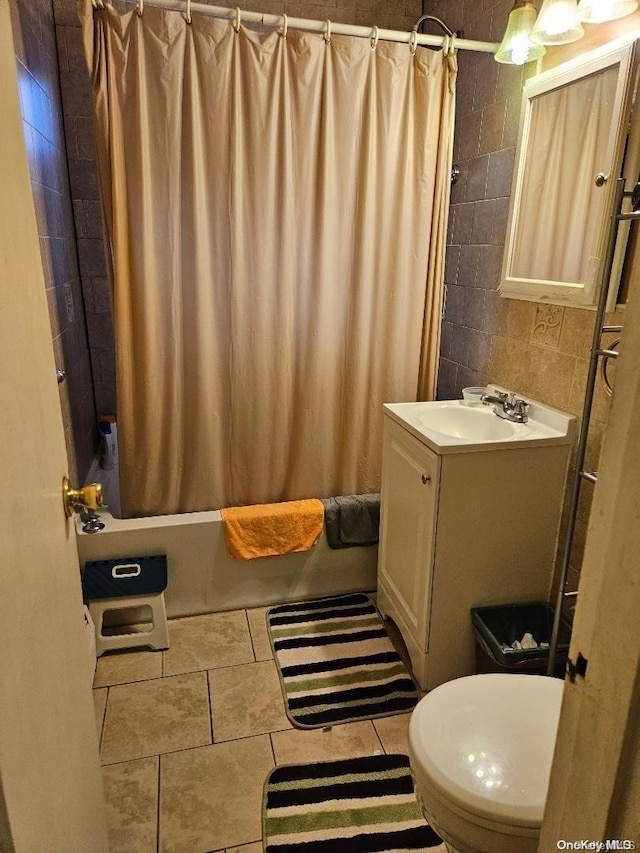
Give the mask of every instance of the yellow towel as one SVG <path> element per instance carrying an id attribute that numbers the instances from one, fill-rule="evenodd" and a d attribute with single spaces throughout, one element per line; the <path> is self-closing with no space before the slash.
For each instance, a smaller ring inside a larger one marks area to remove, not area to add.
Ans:
<path id="1" fill-rule="evenodd" d="M 227 508 L 221 511 L 225 537 L 229 554 L 235 559 L 250 559 L 309 550 L 315 543 L 323 530 L 324 520 L 324 506 L 318 498 L 279 503 Z"/>

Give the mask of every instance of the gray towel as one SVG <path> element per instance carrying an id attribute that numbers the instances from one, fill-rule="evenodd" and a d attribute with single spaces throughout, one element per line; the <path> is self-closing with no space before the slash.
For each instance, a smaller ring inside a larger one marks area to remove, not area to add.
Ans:
<path id="1" fill-rule="evenodd" d="M 355 495 L 324 499 L 322 500 L 325 510 L 325 527 L 328 544 L 331 549 L 373 545 L 378 542 L 379 534 L 380 506 L 380 494 Z"/>

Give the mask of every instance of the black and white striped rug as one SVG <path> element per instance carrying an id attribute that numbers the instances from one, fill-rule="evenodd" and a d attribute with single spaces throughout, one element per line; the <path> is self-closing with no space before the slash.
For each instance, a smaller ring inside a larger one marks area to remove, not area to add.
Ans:
<path id="1" fill-rule="evenodd" d="M 416 799 L 409 770 L 409 761 L 406 755 L 381 755 L 332 762 L 278 767 L 272 771 L 265 784 L 263 819 L 263 839 L 266 853 L 379 853 L 383 851 L 415 851 L 439 847 L 443 842 L 426 822 Z"/>
<path id="2" fill-rule="evenodd" d="M 365 594 L 354 594 L 271 608 L 267 614 L 267 625 L 282 684 L 287 713 L 294 725 L 303 728 L 316 728 L 341 723 L 407 712 L 415 706 L 418 696 L 411 678 L 394 647 L 371 600 Z"/>

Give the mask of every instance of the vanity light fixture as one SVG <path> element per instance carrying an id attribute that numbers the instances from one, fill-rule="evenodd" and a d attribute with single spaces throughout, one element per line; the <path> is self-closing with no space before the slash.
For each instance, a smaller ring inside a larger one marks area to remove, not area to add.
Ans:
<path id="1" fill-rule="evenodd" d="M 531 39 L 538 44 L 551 45 L 567 44 L 579 40 L 584 34 L 584 30 L 578 18 L 577 0 L 544 0 L 536 22 L 531 33 Z"/>
<path id="2" fill-rule="evenodd" d="M 633 13 L 638 7 L 638 0 L 580 0 L 578 7 L 578 14 L 579 20 L 588 23 L 595 24 L 602 23 L 626 16 Z"/>
<path id="3" fill-rule="evenodd" d="M 536 44 L 531 40 L 530 35 L 535 23 L 537 13 L 535 3 L 531 0 L 516 0 L 509 15 L 507 27 L 501 43 L 494 57 L 497 62 L 504 64 L 522 65 L 531 61 L 536 60 L 545 53 L 545 48 L 540 44 Z"/>

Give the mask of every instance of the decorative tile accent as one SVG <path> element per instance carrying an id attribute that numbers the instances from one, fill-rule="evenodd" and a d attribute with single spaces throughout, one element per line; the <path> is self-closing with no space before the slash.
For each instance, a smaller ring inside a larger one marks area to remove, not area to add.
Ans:
<path id="1" fill-rule="evenodd" d="M 261 662 L 217 669 L 209 671 L 209 685 L 213 724 L 214 743 L 276 731 L 286 730 L 292 727 L 286 715 L 281 687 L 275 663 L 271 659 Z"/>
<path id="2" fill-rule="evenodd" d="M 375 754 L 376 750 L 381 751 L 381 744 L 371 721 L 362 721 L 335 726 L 328 730 L 308 730 L 294 729 L 290 731 L 273 733 L 271 737 L 277 765 L 336 760 Z"/>
<path id="3" fill-rule="evenodd" d="M 411 714 L 405 714 L 380 719 L 372 721 L 385 752 L 388 754 L 396 753 L 409 754 L 408 739 L 408 728 Z"/>
<path id="4" fill-rule="evenodd" d="M 154 651 L 125 651 L 106 653 L 98 659 L 94 683 L 94 688 L 158 678 L 162 675 L 162 652 Z"/>
<path id="5" fill-rule="evenodd" d="M 158 787 L 159 757 L 152 757 L 103 767 L 103 778 L 110 853 L 155 853 L 157 842 Z"/>
<path id="6" fill-rule="evenodd" d="M 171 647 L 164 652 L 164 675 L 170 675 L 236 665 L 255 661 L 245 610 L 240 610 L 172 620 L 169 625 Z"/>
<path id="7" fill-rule="evenodd" d="M 531 342 L 539 345 L 557 349 L 559 344 L 563 318 L 564 314 L 564 308 L 560 306 L 550 305 L 536 305 L 536 313 L 531 334 Z"/>
<path id="8" fill-rule="evenodd" d="M 266 614 L 270 608 L 266 607 L 246 610 L 254 653 L 256 661 L 260 661 L 273 659 L 273 653 L 269 639 L 266 624 Z"/>
<path id="9" fill-rule="evenodd" d="M 101 753 L 102 763 L 107 764 L 205 745 L 211 743 L 211 727 L 206 674 L 203 672 L 117 686 L 110 688 L 103 734 Z"/>
<path id="10" fill-rule="evenodd" d="M 273 758 L 268 735 L 254 737 L 161 756 L 160 853 L 185 853 L 189 851 L 215 851 L 240 845 L 250 845 L 262 838 L 261 811 L 264 781 L 273 766 Z"/>

